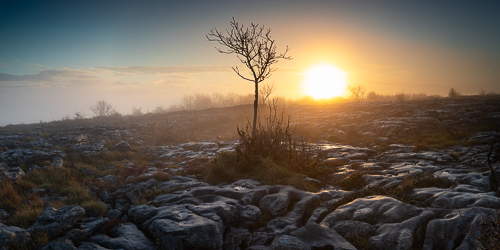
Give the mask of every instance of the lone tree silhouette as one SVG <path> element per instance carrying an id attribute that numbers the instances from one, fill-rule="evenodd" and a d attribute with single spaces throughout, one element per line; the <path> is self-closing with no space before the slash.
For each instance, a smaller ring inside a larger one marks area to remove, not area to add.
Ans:
<path id="1" fill-rule="evenodd" d="M 225 33 L 220 32 L 215 28 L 210 31 L 206 36 L 209 41 L 214 41 L 226 47 L 225 49 L 216 48 L 220 53 L 229 54 L 236 54 L 238 58 L 249 70 L 249 76 L 244 76 L 237 67 L 232 67 L 236 74 L 245 80 L 254 82 L 255 87 L 254 111 L 252 133 L 254 139 L 256 135 L 256 123 L 258 110 L 259 92 L 259 83 L 270 77 L 272 72 L 277 69 L 270 66 L 278 61 L 278 59 L 285 59 L 290 60 L 293 58 L 285 56 L 289 49 L 288 45 L 284 53 L 277 53 L 276 50 L 275 40 L 271 39 L 271 29 L 266 29 L 258 24 L 251 23 L 249 27 L 245 27 L 234 20 L 234 17 L 230 23 L 230 29 L 226 29 Z"/>

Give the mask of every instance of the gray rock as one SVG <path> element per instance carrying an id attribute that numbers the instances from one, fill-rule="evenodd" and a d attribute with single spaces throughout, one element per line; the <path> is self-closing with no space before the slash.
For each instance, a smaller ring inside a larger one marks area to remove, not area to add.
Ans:
<path id="1" fill-rule="evenodd" d="M 85 211 L 82 207 L 78 206 L 68 206 L 57 209 L 50 207 L 44 210 L 40 216 L 38 216 L 37 221 L 27 230 L 32 231 L 30 232 L 39 230 L 45 232 L 50 238 L 54 238 L 72 227 L 75 222 L 82 216 L 84 215 Z"/>
<path id="2" fill-rule="evenodd" d="M 130 223 L 124 223 L 118 225 L 109 232 L 109 236 L 101 234 L 91 237 L 89 241 L 93 242 L 103 247 L 111 249 L 143 250 L 156 250 L 156 246 L 150 241 L 145 236 L 134 224 Z"/>
<path id="3" fill-rule="evenodd" d="M 219 150 L 219 147 L 217 143 L 213 142 L 197 142 L 193 143 L 187 143 L 181 144 L 178 146 L 186 150 L 199 151 L 215 151 Z"/>
<path id="4" fill-rule="evenodd" d="M 285 193 L 277 193 L 275 194 L 265 195 L 259 203 L 259 206 L 264 213 L 268 213 L 272 215 L 274 217 L 282 215 L 285 213 L 289 203 L 289 198 L 287 194 Z"/>
<path id="5" fill-rule="evenodd" d="M 124 152 L 131 150 L 131 147 L 128 142 L 124 141 L 122 141 L 118 143 L 111 149 L 119 151 Z"/>
<path id="6" fill-rule="evenodd" d="M 138 186 L 133 187 L 131 190 L 126 193 L 126 195 L 130 200 L 132 203 L 133 204 L 139 204 L 143 199 L 142 190 L 143 189 Z"/>
<path id="7" fill-rule="evenodd" d="M 47 191 L 43 188 L 39 188 L 35 187 L 33 188 L 31 188 L 28 192 L 28 194 L 38 194 L 46 192 Z"/>
<path id="8" fill-rule="evenodd" d="M 51 166 L 55 168 L 59 168 L 63 167 L 64 163 L 64 162 L 63 158 L 59 157 L 55 157 L 52 161 Z"/>
<path id="9" fill-rule="evenodd" d="M 108 211 L 104 214 L 104 215 L 110 219 L 117 219 L 121 217 L 122 217 L 123 213 L 122 214 L 121 210 L 117 209 L 112 209 Z"/>
<path id="10" fill-rule="evenodd" d="M 89 242 L 84 242 L 76 249 L 79 250 L 109 250 L 109 249 L 96 244 L 97 243 Z M 125 249 L 114 249 L 117 250 L 127 250 Z"/>
<path id="11" fill-rule="evenodd" d="M 240 217 L 244 220 L 255 221 L 260 220 L 262 216 L 262 212 L 261 211 L 258 207 L 252 205 L 248 205 L 246 206 L 240 206 L 239 209 L 240 213 Z"/>
<path id="12" fill-rule="evenodd" d="M 4 223 L 8 220 L 10 216 L 9 215 L 4 209 L 0 209 L 0 223 Z"/>
<path id="13" fill-rule="evenodd" d="M 481 223 L 485 218 L 489 218 L 496 223 L 498 219 L 494 213 L 490 209 L 484 208 L 469 208 L 465 209 L 460 209 L 452 212 L 441 219 L 435 219 L 430 221 L 427 225 L 424 244 L 423 245 L 422 250 L 441 249 L 445 250 L 452 249 L 467 249 L 466 247 L 475 244 L 471 241 L 471 237 L 466 237 L 468 230 L 477 237 L 480 237 L 483 227 L 481 227 Z"/>
<path id="14" fill-rule="evenodd" d="M 359 221 L 350 220 L 346 220 L 344 221 L 339 221 L 335 223 L 332 229 L 336 231 L 339 234 L 346 239 L 351 240 L 355 236 L 366 238 L 367 238 L 375 234 L 376 228 L 373 226 L 367 223 Z"/>
<path id="15" fill-rule="evenodd" d="M 389 249 L 387 250 L 395 249 L 418 249 L 424 240 L 425 227 L 429 221 L 437 217 L 443 216 L 442 211 L 427 210 L 419 215 L 408 219 L 400 223 L 388 223 L 384 224 L 378 228 L 374 236 L 370 237 L 369 240 L 373 248 L 378 249 Z M 439 232 L 443 234 L 448 232 Z"/>
<path id="16" fill-rule="evenodd" d="M 470 207 L 474 206 L 490 208 L 500 208 L 500 201 L 494 192 L 485 193 L 479 188 L 468 185 L 459 185 L 453 189 L 433 188 L 422 188 L 414 190 L 414 197 L 419 200 L 421 200 L 428 206 L 436 208 L 453 208 L 453 209 Z"/>
<path id="17" fill-rule="evenodd" d="M 311 248 L 312 247 L 297 238 L 292 236 L 286 235 L 281 235 L 283 236 L 276 237 L 269 248 L 271 250 L 310 250 Z"/>
<path id="18" fill-rule="evenodd" d="M 421 213 L 422 208 L 418 208 L 389 197 L 381 196 L 371 196 L 357 199 L 352 202 L 338 208 L 334 211 L 327 215 L 321 223 L 321 225 L 331 228 L 335 225 L 336 222 L 346 220 L 355 220 L 365 222 L 372 225 L 380 225 L 386 223 L 398 223 L 415 216 Z"/>
<path id="19" fill-rule="evenodd" d="M 99 198 L 104 202 L 114 202 L 114 201 L 116 198 L 114 194 L 106 191 L 102 191 L 101 193 L 100 191 Z"/>
<path id="20" fill-rule="evenodd" d="M 305 192 L 298 190 L 293 189 L 289 189 L 288 192 L 289 197 L 294 200 L 298 200 L 294 205 L 291 211 L 287 213 L 283 216 L 272 219 L 266 226 L 267 229 L 271 230 L 277 234 L 288 234 L 296 230 L 300 227 L 302 222 L 307 218 L 304 217 L 316 208 L 320 203 L 319 198 L 315 195 Z"/>
<path id="21" fill-rule="evenodd" d="M 51 242 L 47 245 L 43 247 L 39 248 L 39 250 L 72 250 L 76 249 L 76 248 L 71 240 L 65 239 L 67 240 L 55 240 Z"/>
<path id="22" fill-rule="evenodd" d="M 8 180 L 15 181 L 25 176 L 25 174 L 23 170 L 19 167 L 11 167 L 4 169 L 5 170 L 0 169 L 0 181 Z"/>
<path id="23" fill-rule="evenodd" d="M 240 250 L 240 246 L 245 247 L 248 242 L 250 242 L 252 238 L 252 234 L 248 229 L 236 228 L 231 227 L 228 231 L 225 236 L 224 246 L 223 248 L 225 249 Z"/>
<path id="24" fill-rule="evenodd" d="M 131 205 L 127 199 L 122 199 L 120 198 L 115 200 L 115 208 L 123 212 L 123 213 L 127 213 L 131 206 Z"/>
<path id="25" fill-rule="evenodd" d="M 162 249 L 192 249 L 196 248 L 207 249 L 220 249 L 223 244 L 223 230 L 218 222 L 198 215 L 192 212 L 181 205 L 177 205 L 162 209 L 152 220 L 151 226 L 149 227 L 149 231 L 152 236 L 159 239 L 162 247 Z"/>
<path id="26" fill-rule="evenodd" d="M 23 246 L 27 247 L 32 246 L 33 243 L 30 237 L 30 233 L 26 230 L 18 227 L 12 226 L 8 226 L 4 224 L 0 223 L 0 243 L 1 249 L 5 249 L 3 247 L 3 246 L 7 246 L 6 250 L 8 247 Z"/>
<path id="27" fill-rule="evenodd" d="M 311 223 L 291 233 L 290 235 L 295 237 L 311 246 L 314 249 L 328 249 L 351 250 L 355 250 L 357 249 L 353 246 L 344 238 L 335 231 L 333 230 L 317 224 Z"/>
<path id="28" fill-rule="evenodd" d="M 102 182 L 109 182 L 113 183 L 117 181 L 117 177 L 116 179 L 115 175 L 108 175 L 98 178 L 95 179 L 98 180 Z"/>
<path id="29" fill-rule="evenodd" d="M 81 155 L 85 155 L 94 156 L 101 154 L 108 151 L 104 146 L 104 144 L 100 143 L 92 143 L 94 144 L 84 145 L 76 145 L 72 146 L 72 150 L 76 153 Z"/>
<path id="30" fill-rule="evenodd" d="M 67 239 L 72 240 L 73 244 L 78 245 L 83 241 L 85 241 L 89 239 L 89 237 L 101 230 L 104 223 L 108 222 L 110 220 L 107 218 L 102 218 L 102 216 L 100 217 L 93 217 L 86 219 L 82 222 L 80 228 L 82 229 L 74 229 L 65 234 L 62 238 L 63 239 Z"/>

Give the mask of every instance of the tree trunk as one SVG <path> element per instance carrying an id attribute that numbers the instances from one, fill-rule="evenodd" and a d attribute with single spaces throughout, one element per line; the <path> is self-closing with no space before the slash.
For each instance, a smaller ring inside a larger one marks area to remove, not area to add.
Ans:
<path id="1" fill-rule="evenodd" d="M 254 108 L 253 124 L 252 133 L 252 137 L 255 141 L 256 137 L 256 127 L 257 119 L 259 95 L 258 92 L 258 83 L 259 82 L 255 81 L 255 91 Z"/>

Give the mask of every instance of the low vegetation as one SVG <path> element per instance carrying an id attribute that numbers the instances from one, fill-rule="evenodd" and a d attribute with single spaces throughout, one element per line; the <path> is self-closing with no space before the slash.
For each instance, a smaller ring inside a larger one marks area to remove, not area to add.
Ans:
<path id="1" fill-rule="evenodd" d="M 241 140 L 241 144 L 234 153 L 225 153 L 218 157 L 208 162 L 202 168 L 197 168 L 194 173 L 206 181 L 215 184 L 222 182 L 231 182 L 241 178 L 251 178 L 260 181 L 264 184 L 278 184 L 291 185 L 302 189 L 314 191 L 320 189 L 319 185 L 307 181 L 306 176 L 313 176 L 318 172 L 317 162 L 313 159 L 305 140 L 299 140 L 304 138 L 295 135 L 293 126 L 290 121 L 290 117 L 285 118 L 284 112 L 279 113 L 277 104 L 275 101 L 269 108 L 269 114 L 265 117 L 264 121 L 260 120 L 257 124 L 255 137 L 252 136 L 252 130 L 249 123 L 244 129 L 237 129 Z"/>

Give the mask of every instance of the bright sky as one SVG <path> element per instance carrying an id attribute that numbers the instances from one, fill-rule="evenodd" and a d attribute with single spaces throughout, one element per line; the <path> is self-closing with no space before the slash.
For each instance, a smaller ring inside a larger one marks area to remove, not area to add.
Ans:
<path id="1" fill-rule="evenodd" d="M 291 61 L 282 60 L 275 65 L 279 70 L 268 80 L 277 84 L 276 94 L 292 98 L 304 97 L 302 85 L 306 76 L 306 69 L 322 64 L 330 64 L 346 73 L 348 82 L 363 85 L 367 90 L 382 94 L 409 93 L 446 94 L 452 86 L 464 94 L 476 94 L 482 89 L 500 92 L 500 0 L 468 1 L 464 0 L 444 1 L 425 0 L 421 1 L 372 0 L 312 1 L 289 0 L 279 1 L 150 1 L 103 0 L 97 1 L 0 1 L 0 125 L 49 121 L 80 111 L 90 116 L 89 106 L 101 99 L 113 103 L 121 113 L 130 113 L 132 107 L 142 107 L 145 112 L 159 105 L 166 107 L 179 102 L 185 94 L 218 92 L 223 93 L 252 94 L 253 84 L 243 80 L 231 71 L 231 66 L 243 67 L 234 55 L 219 54 L 214 48 L 217 44 L 206 40 L 205 34 L 215 27 L 221 30 L 228 28 L 232 17 L 242 24 L 259 23 L 270 29 L 280 52 L 289 46 Z"/>

